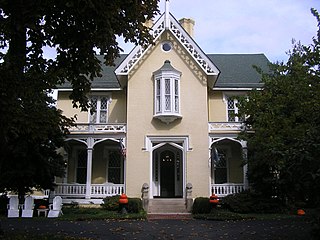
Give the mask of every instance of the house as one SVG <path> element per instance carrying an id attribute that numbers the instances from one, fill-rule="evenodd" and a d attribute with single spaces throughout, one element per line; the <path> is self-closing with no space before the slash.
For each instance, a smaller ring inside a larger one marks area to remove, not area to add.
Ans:
<path id="1" fill-rule="evenodd" d="M 260 76 L 252 65 L 267 69 L 269 61 L 264 54 L 205 54 L 193 38 L 194 21 L 190 19 L 182 19 L 178 22 L 169 11 L 169 2 L 166 0 L 166 10 L 153 25 L 154 44 L 144 48 L 137 46 L 127 55 L 123 54 L 115 61 L 116 67 L 102 66 L 102 76 L 93 81 L 90 96 L 90 101 L 96 109 L 95 113 L 83 112 L 73 108 L 69 96 L 71 92 L 71 85 L 65 84 L 59 87 L 57 105 L 68 116 L 77 115 L 77 125 L 71 128 L 67 140 L 67 146 L 64 152 L 67 163 L 66 176 L 61 179 L 57 177 L 55 194 L 63 197 L 63 202 L 90 202 L 99 203 L 103 197 L 125 193 L 130 197 L 142 197 L 149 200 L 172 198 L 182 199 L 209 196 L 213 193 L 222 196 L 242 191 L 249 186 L 246 178 L 247 166 L 243 164 L 246 154 L 246 142 L 236 139 L 241 129 L 241 118 L 237 116 L 237 96 L 244 95 L 252 89 L 261 87 Z M 101 61 L 104 56 L 97 56 Z"/>

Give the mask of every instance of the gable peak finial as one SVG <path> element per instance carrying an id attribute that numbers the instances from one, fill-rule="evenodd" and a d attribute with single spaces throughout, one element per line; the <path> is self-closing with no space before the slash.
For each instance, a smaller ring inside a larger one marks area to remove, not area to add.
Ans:
<path id="1" fill-rule="evenodd" d="M 166 0 L 165 3 L 165 29 L 168 29 L 169 27 L 170 22 L 169 17 L 169 0 Z"/>

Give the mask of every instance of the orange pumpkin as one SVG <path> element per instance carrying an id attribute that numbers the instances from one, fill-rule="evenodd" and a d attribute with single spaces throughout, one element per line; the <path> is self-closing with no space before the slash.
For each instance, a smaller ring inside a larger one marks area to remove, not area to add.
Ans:
<path id="1" fill-rule="evenodd" d="M 126 194 L 123 193 L 120 197 L 119 202 L 121 204 L 127 204 L 128 203 L 128 199 Z"/>
<path id="2" fill-rule="evenodd" d="M 48 208 L 44 205 L 41 205 L 37 208 L 41 209 L 45 209 Z"/>
<path id="3" fill-rule="evenodd" d="M 298 215 L 301 216 L 305 215 L 305 211 L 302 209 L 298 209 L 297 212 Z"/>
<path id="4" fill-rule="evenodd" d="M 209 202 L 216 205 L 217 203 L 218 205 L 219 201 L 218 197 L 214 194 L 211 196 L 210 195 L 210 199 Z"/>

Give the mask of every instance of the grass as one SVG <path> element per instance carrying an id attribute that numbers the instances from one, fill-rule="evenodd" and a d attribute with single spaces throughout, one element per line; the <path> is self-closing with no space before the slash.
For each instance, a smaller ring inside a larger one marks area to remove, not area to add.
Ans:
<path id="1" fill-rule="evenodd" d="M 297 216 L 290 214 L 284 214 L 280 213 L 278 214 L 274 213 L 272 214 L 252 213 L 244 214 L 232 212 L 224 209 L 213 209 L 210 213 L 206 214 L 195 214 L 192 216 L 196 219 L 209 220 L 222 221 L 235 220 L 233 221 L 240 220 L 247 220 L 251 219 L 258 220 L 263 220 L 282 219 L 291 218 Z"/>
<path id="2" fill-rule="evenodd" d="M 54 219 L 56 220 L 69 221 L 85 221 L 96 220 L 117 219 L 146 219 L 147 215 L 146 212 L 142 211 L 139 213 L 132 213 L 122 214 L 118 212 L 114 211 L 108 211 L 102 208 L 93 208 L 71 207 L 67 206 L 62 208 L 63 215 L 57 218 Z M 37 221 L 41 221 L 45 218 L 43 217 L 37 217 L 35 214 L 32 220 Z M 2 218 L 6 218 L 6 215 L 0 215 L 0 219 Z"/>
<path id="3" fill-rule="evenodd" d="M 93 208 L 65 207 L 61 210 L 63 211 L 63 215 L 58 218 L 55 218 L 55 220 L 70 221 L 85 221 L 96 220 L 117 219 L 121 220 L 124 219 L 146 219 L 146 212 L 135 213 L 123 214 L 113 211 L 108 211 L 101 208 Z M 28 233 L 16 233 L 14 234 L 10 233 L 10 235 L 6 234 L 2 235 L 0 233 L 0 239 L 7 240 L 56 240 L 90 240 L 90 238 L 82 238 L 76 237 L 76 238 L 68 236 L 54 235 L 49 234 L 39 235 Z M 36 222 L 41 221 L 45 218 L 43 217 L 36 217 L 29 219 Z M 1 218 L 7 217 L 3 215 Z"/>

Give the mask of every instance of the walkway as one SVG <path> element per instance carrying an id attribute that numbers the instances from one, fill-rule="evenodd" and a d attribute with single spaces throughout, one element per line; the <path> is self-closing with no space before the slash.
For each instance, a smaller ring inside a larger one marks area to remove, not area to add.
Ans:
<path id="1" fill-rule="evenodd" d="M 297 239 L 301 240 L 310 239 L 311 224 L 305 217 L 296 217 L 288 219 L 268 220 L 223 221 L 184 220 L 171 219 L 146 220 L 129 220 L 121 221 L 117 220 L 93 221 L 65 221 L 54 219 L 41 218 L 25 219 L 13 219 L 1 218 L 1 225 L 6 234 L 11 234 L 16 232 L 38 234 L 58 234 L 67 236 L 87 238 L 96 240 L 101 239 L 143 239 L 147 240 L 154 239 L 236 239 L 247 239 L 245 240 L 256 239 L 262 240 L 267 239 L 279 239 L 284 240 L 288 239 L 292 240 Z"/>

